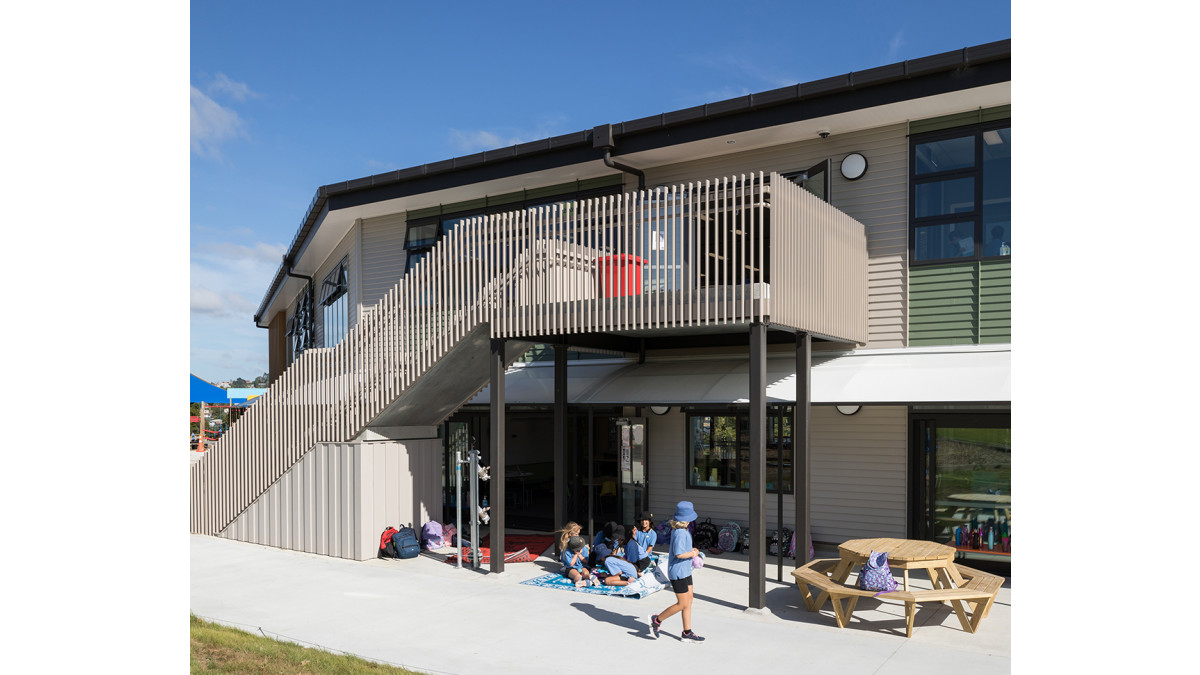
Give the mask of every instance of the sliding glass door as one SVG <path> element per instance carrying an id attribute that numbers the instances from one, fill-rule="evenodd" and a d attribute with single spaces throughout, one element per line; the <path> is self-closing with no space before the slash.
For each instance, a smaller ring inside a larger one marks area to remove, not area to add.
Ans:
<path id="1" fill-rule="evenodd" d="M 910 472 L 913 499 L 910 520 L 915 537 L 955 546 L 964 556 L 996 559 L 1011 556 L 1012 502 L 1010 415 L 1006 413 L 988 413 L 930 412 L 913 410 Z"/>

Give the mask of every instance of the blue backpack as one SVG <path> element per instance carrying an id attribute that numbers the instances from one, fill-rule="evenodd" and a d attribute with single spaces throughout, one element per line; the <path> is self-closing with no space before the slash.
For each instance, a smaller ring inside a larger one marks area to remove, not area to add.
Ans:
<path id="1" fill-rule="evenodd" d="M 898 587 L 887 562 L 887 552 L 876 552 L 872 551 L 859 573 L 858 582 L 860 589 L 870 591 L 877 591 L 876 595 L 888 592 L 895 591 Z"/>
<path id="2" fill-rule="evenodd" d="M 420 543 L 415 532 L 412 527 L 405 526 L 400 528 L 393 538 L 397 553 L 397 557 L 401 559 L 410 559 L 418 556 L 421 549 Z"/>

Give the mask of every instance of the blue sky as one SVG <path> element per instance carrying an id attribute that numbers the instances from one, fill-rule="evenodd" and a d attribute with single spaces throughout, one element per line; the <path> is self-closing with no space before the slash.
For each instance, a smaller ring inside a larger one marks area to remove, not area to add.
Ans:
<path id="1" fill-rule="evenodd" d="M 957 2 L 802 2 L 576 3 L 552 2 L 363 3 L 365 9 L 308 2 L 194 2 L 190 8 L 191 371 L 211 381 L 259 375 L 267 370 L 266 330 L 255 327 L 251 319 L 318 186 L 622 121 L 1012 37 L 1008 2 Z"/>

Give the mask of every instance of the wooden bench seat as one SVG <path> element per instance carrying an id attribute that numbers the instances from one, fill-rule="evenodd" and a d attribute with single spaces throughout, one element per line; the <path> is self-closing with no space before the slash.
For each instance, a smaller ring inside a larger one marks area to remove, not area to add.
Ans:
<path id="1" fill-rule="evenodd" d="M 831 600 L 838 626 L 843 629 L 849 622 L 859 597 L 876 597 L 881 600 L 893 600 L 905 603 L 906 635 L 911 638 L 917 605 L 930 602 L 951 603 L 965 632 L 975 633 L 982 619 L 986 617 L 1003 582 L 1002 577 L 959 565 L 955 567 L 965 582 L 958 588 L 936 588 L 929 590 L 899 590 L 878 595 L 876 591 L 866 591 L 849 584 L 839 583 L 829 575 L 840 562 L 836 559 L 816 559 L 792 571 L 808 611 L 819 611 L 827 595 Z M 820 590 L 820 595 L 814 598 L 810 586 Z"/>

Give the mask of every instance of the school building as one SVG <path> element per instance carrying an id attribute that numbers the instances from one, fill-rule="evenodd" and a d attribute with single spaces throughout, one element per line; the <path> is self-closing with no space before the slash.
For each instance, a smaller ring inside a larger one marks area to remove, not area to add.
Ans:
<path id="1" fill-rule="evenodd" d="M 649 510 L 661 521 L 685 498 L 715 524 L 734 519 L 752 531 L 749 607 L 762 607 L 766 535 L 782 526 L 808 535 L 819 548 L 862 536 L 952 541 L 955 526 L 991 521 L 1011 526 L 1010 358 L 1011 354 L 1011 44 L 1007 40 L 949 52 L 321 187 L 317 191 L 253 320 L 269 334 L 271 387 L 191 470 L 191 532 L 352 559 L 374 558 L 384 526 L 453 518 L 453 458 L 477 448 L 494 477 L 471 502 L 490 501 L 492 549 L 503 546 L 503 526 L 548 531 L 571 519 L 590 529 Z M 1012 551 L 997 546 L 963 550 L 966 556 L 1006 560 Z"/>

